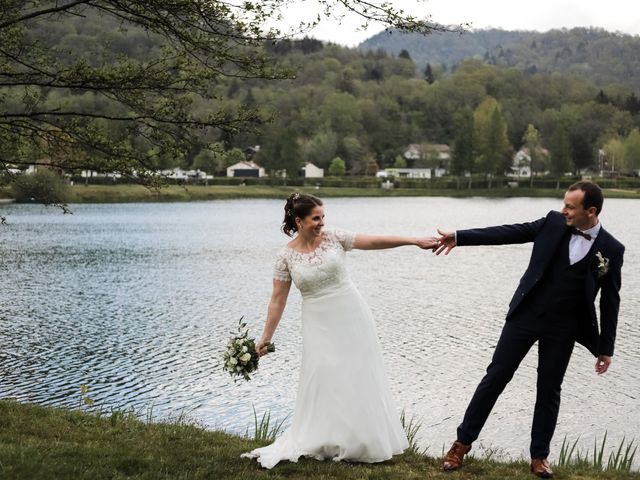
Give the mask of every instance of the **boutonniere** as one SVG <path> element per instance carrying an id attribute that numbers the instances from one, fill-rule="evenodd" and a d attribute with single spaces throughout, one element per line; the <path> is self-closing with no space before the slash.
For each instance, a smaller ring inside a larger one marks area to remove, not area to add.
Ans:
<path id="1" fill-rule="evenodd" d="M 603 256 L 602 252 L 599 251 L 596 253 L 596 257 L 598 261 L 597 269 L 598 271 L 598 276 L 599 278 L 603 276 L 608 273 L 609 269 L 609 260 L 608 258 Z"/>

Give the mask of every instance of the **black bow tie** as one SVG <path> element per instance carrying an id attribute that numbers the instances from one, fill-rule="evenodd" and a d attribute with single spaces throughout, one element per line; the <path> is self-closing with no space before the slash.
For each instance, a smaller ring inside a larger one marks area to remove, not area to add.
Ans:
<path id="1" fill-rule="evenodd" d="M 592 238 L 592 236 L 591 235 L 580 230 L 574 227 L 571 227 L 571 232 L 573 235 L 577 235 L 581 236 L 590 241 Z"/>

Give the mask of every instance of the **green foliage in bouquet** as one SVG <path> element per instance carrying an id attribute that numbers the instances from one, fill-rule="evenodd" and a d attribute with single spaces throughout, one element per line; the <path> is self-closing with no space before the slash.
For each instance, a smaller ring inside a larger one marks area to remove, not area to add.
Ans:
<path id="1" fill-rule="evenodd" d="M 257 370 L 259 361 L 259 356 L 256 351 L 255 338 L 250 338 L 246 323 L 242 322 L 244 317 L 241 317 L 238 323 L 238 332 L 233 334 L 234 336 L 230 338 L 227 344 L 227 349 L 224 354 L 224 363 L 223 370 L 228 372 L 233 377 L 243 377 L 246 381 L 250 380 L 250 374 Z M 267 346 L 267 352 L 275 352 L 275 345 L 270 342 Z"/>

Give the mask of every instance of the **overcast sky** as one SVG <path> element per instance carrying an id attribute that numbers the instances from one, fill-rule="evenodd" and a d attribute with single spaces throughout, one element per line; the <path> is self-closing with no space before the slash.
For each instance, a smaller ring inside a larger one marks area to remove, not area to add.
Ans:
<path id="1" fill-rule="evenodd" d="M 494 27 L 509 30 L 528 30 L 545 31 L 555 28 L 582 26 L 600 27 L 610 31 L 618 31 L 635 35 L 640 34 L 640 0 L 537 0 L 533 1 L 503 0 L 425 0 L 421 2 L 417 0 L 392 0 L 393 4 L 417 16 L 431 15 L 431 20 L 438 23 L 447 24 L 470 23 L 473 29 Z M 350 15 L 340 24 L 325 18 L 309 35 L 322 40 L 326 40 L 349 46 L 355 46 L 384 28 L 378 25 L 371 25 L 367 31 L 357 31 L 361 23 L 358 17 Z M 290 22 L 312 19 L 317 11 L 312 8 L 313 2 L 301 1 L 287 8 L 286 19 Z"/>

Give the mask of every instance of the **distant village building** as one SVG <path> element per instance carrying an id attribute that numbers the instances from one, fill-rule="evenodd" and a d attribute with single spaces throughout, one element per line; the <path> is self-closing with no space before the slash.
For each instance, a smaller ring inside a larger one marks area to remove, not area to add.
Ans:
<path id="1" fill-rule="evenodd" d="M 404 154 L 404 158 L 408 160 L 433 160 L 447 162 L 450 160 L 450 146 L 445 144 L 421 143 L 423 144 L 410 144 Z"/>
<path id="2" fill-rule="evenodd" d="M 432 170 L 429 168 L 385 168 L 384 170 L 376 173 L 376 176 L 382 178 L 394 177 L 407 178 L 432 178 Z"/>
<path id="3" fill-rule="evenodd" d="M 301 169 L 301 175 L 305 178 L 320 178 L 324 177 L 324 169 L 320 168 L 307 161 Z"/>
<path id="4" fill-rule="evenodd" d="M 111 172 L 100 172 L 93 170 L 81 170 L 80 175 L 81 177 L 86 179 L 91 178 L 107 178 L 118 179 L 122 177 L 121 173 Z"/>
<path id="5" fill-rule="evenodd" d="M 421 144 L 410 144 L 405 151 L 403 155 L 409 166 L 414 166 L 417 168 L 431 168 L 433 176 L 440 177 L 447 174 L 450 169 L 451 153 L 449 145 L 443 144 L 423 143 Z"/>
<path id="6" fill-rule="evenodd" d="M 184 170 L 178 167 L 175 168 L 161 171 L 160 173 L 167 178 L 175 180 L 186 181 L 207 180 L 213 178 L 213 175 L 208 174 L 205 172 L 198 169 L 194 170 Z"/>
<path id="7" fill-rule="evenodd" d="M 506 176 L 516 178 L 527 178 L 531 177 L 531 158 L 529 154 L 527 149 L 522 148 L 516 152 L 513 157 L 512 164 L 507 172 L 506 171 Z"/>
<path id="8" fill-rule="evenodd" d="M 266 176 L 265 169 L 261 167 L 252 161 L 243 161 L 235 164 L 227 168 L 227 177 L 247 177 L 260 178 Z"/>
<path id="9" fill-rule="evenodd" d="M 514 178 L 530 178 L 532 174 L 531 163 L 531 157 L 529 151 L 526 147 L 523 147 L 514 154 L 512 164 L 510 168 L 506 173 L 506 176 Z M 547 157 L 550 153 L 545 149 L 541 149 L 541 156 Z"/>
<path id="10" fill-rule="evenodd" d="M 13 165 L 12 165 L 7 168 L 7 171 L 11 174 L 18 175 L 22 174 L 29 175 L 33 174 L 37 172 L 37 166 L 33 165 L 29 165 L 26 169 L 17 168 L 17 166 Z"/>

